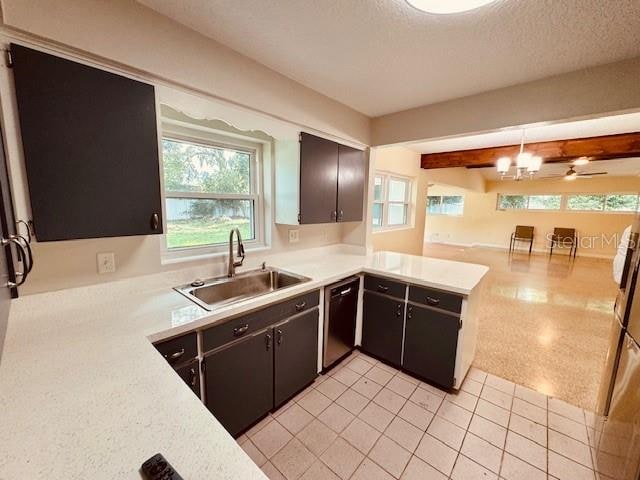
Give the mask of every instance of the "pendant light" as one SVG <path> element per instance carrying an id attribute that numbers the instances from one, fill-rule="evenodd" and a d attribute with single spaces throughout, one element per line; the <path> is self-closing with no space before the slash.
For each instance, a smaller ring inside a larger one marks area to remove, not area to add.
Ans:
<path id="1" fill-rule="evenodd" d="M 543 161 L 542 157 L 524 151 L 524 141 L 525 131 L 523 128 L 521 138 L 520 150 L 516 158 L 515 166 L 516 168 L 514 175 L 508 175 L 512 162 L 511 157 L 502 157 L 497 160 L 496 168 L 502 179 L 513 179 L 517 181 L 527 178 L 533 178 L 540 169 L 542 165 Z"/>

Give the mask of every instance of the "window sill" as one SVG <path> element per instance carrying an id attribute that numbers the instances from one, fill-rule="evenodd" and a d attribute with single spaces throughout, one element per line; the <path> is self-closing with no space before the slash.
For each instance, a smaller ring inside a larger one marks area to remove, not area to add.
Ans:
<path id="1" fill-rule="evenodd" d="M 191 262 L 209 260 L 228 256 L 228 245 L 223 250 L 219 250 L 206 252 L 200 252 L 194 251 L 191 256 L 184 251 L 176 252 L 164 251 L 161 257 L 161 265 L 167 265 Z M 250 253 L 270 251 L 272 247 L 262 244 L 258 244 L 245 248 L 245 253 L 249 254 Z M 236 248 L 234 243 L 234 253 Z"/>
<path id="2" fill-rule="evenodd" d="M 373 234 L 384 233 L 401 231 L 406 230 L 411 230 L 416 228 L 410 225 L 401 225 L 403 226 L 391 227 L 383 227 L 373 228 L 372 231 Z"/>

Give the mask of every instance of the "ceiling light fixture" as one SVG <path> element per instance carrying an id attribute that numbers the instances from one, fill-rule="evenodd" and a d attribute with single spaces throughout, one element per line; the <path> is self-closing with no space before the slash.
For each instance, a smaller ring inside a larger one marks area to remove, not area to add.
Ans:
<path id="1" fill-rule="evenodd" d="M 435 14 L 449 14 L 465 12 L 471 10 L 473 10 L 496 1 L 497 0 L 406 0 L 408 4 L 424 12 Z"/>
<path id="2" fill-rule="evenodd" d="M 525 132 L 523 129 L 522 132 L 520 150 L 516 158 L 516 170 L 514 175 L 508 175 L 512 162 L 510 157 L 502 157 L 497 160 L 496 168 L 502 179 L 508 178 L 518 181 L 528 178 L 533 178 L 540 169 L 542 165 L 543 161 L 542 157 L 534 155 L 532 153 L 524 151 L 524 138 Z"/>
<path id="3" fill-rule="evenodd" d="M 573 165 L 578 166 L 580 166 L 588 164 L 590 161 L 591 160 L 587 157 L 579 157 L 573 161 Z"/>

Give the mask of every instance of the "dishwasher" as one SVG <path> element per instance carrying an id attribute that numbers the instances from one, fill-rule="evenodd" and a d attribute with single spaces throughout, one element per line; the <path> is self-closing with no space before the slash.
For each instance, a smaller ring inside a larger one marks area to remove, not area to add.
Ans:
<path id="1" fill-rule="evenodd" d="M 360 279 L 356 277 L 351 277 L 335 284 L 325 287 L 324 297 L 325 303 L 323 365 L 323 369 L 328 369 L 354 349 L 355 345 L 355 337 L 358 296 Z"/>

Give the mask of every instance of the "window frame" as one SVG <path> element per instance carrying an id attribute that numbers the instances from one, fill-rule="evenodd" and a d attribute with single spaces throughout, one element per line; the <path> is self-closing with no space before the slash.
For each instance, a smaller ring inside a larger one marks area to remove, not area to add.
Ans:
<path id="1" fill-rule="evenodd" d="M 388 172 L 376 171 L 374 174 L 374 190 L 375 188 L 375 178 L 378 177 L 382 178 L 382 200 L 377 200 L 373 199 L 372 204 L 372 212 L 374 204 L 382 204 L 382 225 L 373 225 L 373 214 L 371 217 L 371 225 L 374 232 L 404 229 L 411 228 L 412 222 L 411 218 L 412 208 L 413 178 Z M 404 201 L 390 201 L 388 196 L 389 192 L 389 180 L 394 180 L 406 183 L 405 196 Z M 404 205 L 406 209 L 405 221 L 401 224 L 388 224 L 389 212 L 389 206 L 392 205 Z"/>
<path id="2" fill-rule="evenodd" d="M 183 199 L 246 200 L 253 202 L 253 239 L 243 239 L 243 244 L 247 250 L 266 248 L 265 241 L 265 224 L 262 153 L 262 145 L 246 140 L 228 136 L 221 133 L 205 131 L 197 127 L 191 128 L 164 122 L 159 136 L 161 181 L 161 193 L 163 213 L 163 226 L 164 230 L 161 255 L 164 263 L 172 263 L 176 261 L 187 261 L 197 257 L 218 255 L 228 251 L 228 242 L 214 243 L 201 245 L 168 248 L 167 227 L 166 203 L 169 198 Z M 169 191 L 165 189 L 164 180 L 164 151 L 162 145 L 164 139 L 211 148 L 228 149 L 249 154 L 250 158 L 250 193 L 244 194 Z"/>
<path id="3" fill-rule="evenodd" d="M 464 216 L 464 204 L 465 202 L 464 195 L 427 195 L 427 203 L 426 210 L 428 215 L 444 216 L 453 217 L 460 217 Z M 442 210 L 443 198 L 448 197 L 458 197 L 462 199 L 462 212 L 454 214 L 448 213 L 443 213 L 442 211 L 435 213 L 429 211 L 429 198 L 436 197 L 440 198 L 440 210 Z"/>

